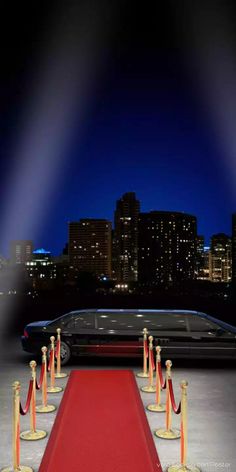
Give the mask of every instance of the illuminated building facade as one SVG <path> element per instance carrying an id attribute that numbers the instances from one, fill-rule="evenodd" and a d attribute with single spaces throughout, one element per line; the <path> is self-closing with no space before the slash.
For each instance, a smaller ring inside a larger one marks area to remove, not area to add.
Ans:
<path id="1" fill-rule="evenodd" d="M 202 236 L 198 235 L 196 238 L 196 277 L 197 279 L 201 279 L 202 271 L 204 267 L 204 236 Z"/>
<path id="2" fill-rule="evenodd" d="M 28 278 L 32 285 L 33 289 L 39 289 L 52 288 L 53 279 L 54 281 L 57 276 L 57 271 L 56 264 L 52 262 L 51 252 L 41 248 L 34 250 L 32 256 L 31 261 L 26 262 L 26 267 Z"/>
<path id="3" fill-rule="evenodd" d="M 112 225 L 110 221 L 103 219 L 81 219 L 77 222 L 69 222 L 69 244 L 68 248 L 70 265 L 78 269 L 79 272 L 90 272 L 100 277 L 101 276 L 111 277 L 111 235 Z"/>
<path id="4" fill-rule="evenodd" d="M 196 241 L 196 279 L 199 280 L 209 280 L 209 274 L 210 254 L 210 248 L 205 246 L 204 245 L 204 236 L 197 236 Z"/>
<path id="5" fill-rule="evenodd" d="M 139 248 L 138 255 L 139 281 L 144 284 L 163 285 L 165 286 L 174 285 L 184 280 L 191 280 L 195 278 L 196 244 L 196 234 L 197 228 L 196 217 L 184 213 L 163 211 L 152 211 L 148 213 L 140 213 L 139 220 Z"/>
<path id="6" fill-rule="evenodd" d="M 33 244 L 31 240 L 12 240 L 10 244 L 10 262 L 12 265 L 19 264 L 24 264 L 27 262 L 31 261 L 32 257 L 33 248 Z"/>
<path id="7" fill-rule="evenodd" d="M 113 250 L 113 260 L 114 278 L 119 282 L 128 282 L 137 281 L 138 277 L 138 221 L 140 209 L 140 202 L 137 200 L 134 192 L 129 192 L 122 195 L 121 199 L 117 200 L 115 213 L 114 216 L 114 227 Z"/>
<path id="8" fill-rule="evenodd" d="M 204 260 L 202 269 L 199 277 L 197 278 L 201 280 L 205 280 L 209 281 L 210 279 L 210 247 L 208 246 L 204 246 Z"/>
<path id="9" fill-rule="evenodd" d="M 213 282 L 230 282 L 232 278 L 232 245 L 230 237 L 223 233 L 218 233 L 220 234 L 213 235 L 211 239 L 210 256 L 210 280 Z"/>

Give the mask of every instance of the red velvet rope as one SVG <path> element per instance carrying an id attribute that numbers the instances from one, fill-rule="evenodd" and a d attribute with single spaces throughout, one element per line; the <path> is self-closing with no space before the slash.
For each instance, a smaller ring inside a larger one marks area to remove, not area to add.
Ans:
<path id="1" fill-rule="evenodd" d="M 152 368 L 152 370 L 155 370 L 155 365 L 153 353 L 153 349 L 150 349 L 150 360 Z"/>
<path id="2" fill-rule="evenodd" d="M 56 359 L 57 359 L 59 351 L 60 341 L 61 340 L 57 340 L 55 354 Z"/>
<path id="3" fill-rule="evenodd" d="M 181 402 L 180 400 L 179 404 L 177 408 L 175 401 L 173 388 L 172 379 L 168 379 L 169 390 L 171 401 L 172 407 L 175 413 L 178 414 L 181 412 Z"/>
<path id="4" fill-rule="evenodd" d="M 166 378 L 164 381 L 163 378 L 161 366 L 161 364 L 162 363 L 158 362 L 158 370 L 160 381 L 161 387 L 163 390 L 166 389 Z"/>
<path id="5" fill-rule="evenodd" d="M 38 383 L 36 378 L 36 389 L 39 390 L 40 390 L 42 385 L 44 376 L 45 368 L 45 363 L 42 363 L 41 368 L 41 370 L 39 382 Z"/>
<path id="6" fill-rule="evenodd" d="M 27 397 L 25 408 L 23 408 L 21 402 L 20 403 L 20 414 L 22 415 L 26 415 L 29 409 L 30 404 L 32 395 L 33 387 L 33 379 L 31 379 L 29 385 Z"/>
<path id="7" fill-rule="evenodd" d="M 47 369 L 49 373 L 51 369 L 52 359 L 53 352 L 51 349 L 49 356 L 49 361 Z"/>

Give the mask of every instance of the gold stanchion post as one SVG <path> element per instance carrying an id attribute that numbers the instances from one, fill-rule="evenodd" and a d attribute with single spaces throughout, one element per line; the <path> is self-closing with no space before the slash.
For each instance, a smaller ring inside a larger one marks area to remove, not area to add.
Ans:
<path id="1" fill-rule="evenodd" d="M 199 468 L 193 465 L 187 465 L 187 390 L 188 382 L 184 380 L 180 383 L 181 389 L 181 457 L 180 464 L 173 465 L 168 468 L 166 472 L 200 472 Z"/>
<path id="2" fill-rule="evenodd" d="M 57 351 L 57 370 L 55 376 L 55 378 L 63 378 L 67 377 L 67 374 L 62 372 L 61 371 L 61 333 L 61 329 L 59 328 L 57 328 L 57 342 L 59 347 Z"/>
<path id="3" fill-rule="evenodd" d="M 156 436 L 165 439 L 175 439 L 180 438 L 180 431 L 177 429 L 172 429 L 172 408 L 170 395 L 169 388 L 169 384 L 168 380 L 171 379 L 171 369 L 172 363 L 169 359 L 166 362 L 166 428 L 163 428 L 155 430 L 154 433 Z"/>
<path id="4" fill-rule="evenodd" d="M 153 384 L 153 367 L 152 363 L 153 349 L 153 336 L 149 336 L 148 341 L 149 339 L 149 382 L 147 386 L 141 387 L 141 391 L 148 393 L 153 393 L 156 391 L 156 387 Z"/>
<path id="5" fill-rule="evenodd" d="M 41 348 L 42 354 L 42 364 L 44 367 L 44 371 L 42 385 L 41 390 L 42 388 L 42 404 L 36 406 L 36 412 L 39 413 L 48 413 L 56 410 L 56 406 L 47 403 L 47 348 L 48 347 L 44 346 Z"/>
<path id="6" fill-rule="evenodd" d="M 50 393 L 58 393 L 62 391 L 64 389 L 61 387 L 56 387 L 55 384 L 55 342 L 55 337 L 53 336 L 50 337 L 51 345 L 51 349 L 50 356 L 52 356 L 50 366 L 50 387 L 47 388 L 47 392 Z"/>
<path id="7" fill-rule="evenodd" d="M 30 430 L 24 431 L 20 434 L 20 438 L 25 440 L 32 441 L 43 439 L 47 435 L 46 431 L 36 429 L 36 365 L 37 365 L 35 361 L 31 361 L 30 366 L 32 374 L 33 386 L 30 404 Z"/>
<path id="8" fill-rule="evenodd" d="M 143 330 L 143 371 L 138 373 L 136 377 L 147 378 L 149 377 L 149 374 L 147 370 L 147 360 L 148 356 L 146 350 L 147 352 L 147 337 L 148 331 L 145 327 Z"/>
<path id="9" fill-rule="evenodd" d="M 164 412 L 165 410 L 165 406 L 161 404 L 161 382 L 159 374 L 159 365 L 161 365 L 161 355 L 160 357 L 161 348 L 162 347 L 158 346 L 156 348 L 156 403 L 152 404 L 149 404 L 147 407 L 148 410 L 152 412 Z"/>
<path id="10" fill-rule="evenodd" d="M 20 383 L 17 381 L 13 383 L 13 431 L 12 435 L 13 443 L 12 442 L 13 448 L 13 466 L 11 466 L 1 469 L 1 472 L 19 472 L 17 471 L 26 472 L 33 472 L 33 469 L 31 467 L 20 465 L 20 441 L 19 437 L 20 423 Z"/>

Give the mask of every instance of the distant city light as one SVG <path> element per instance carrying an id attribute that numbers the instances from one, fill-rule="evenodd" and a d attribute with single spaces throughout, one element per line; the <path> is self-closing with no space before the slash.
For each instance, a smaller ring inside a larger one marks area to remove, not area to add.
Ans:
<path id="1" fill-rule="evenodd" d="M 51 254 L 51 252 L 46 250 L 42 248 L 40 248 L 35 250 L 34 249 L 33 254 Z"/>

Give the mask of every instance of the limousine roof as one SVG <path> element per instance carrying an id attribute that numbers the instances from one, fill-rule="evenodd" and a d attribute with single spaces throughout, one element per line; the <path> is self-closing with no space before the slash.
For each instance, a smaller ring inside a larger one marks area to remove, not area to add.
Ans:
<path id="1" fill-rule="evenodd" d="M 94 309 L 87 309 L 75 310 L 70 313 L 75 313 L 79 311 L 84 312 L 102 313 L 106 312 L 107 313 L 118 313 L 122 312 L 127 313 L 132 313 L 137 312 L 137 313 L 141 312 L 146 313 L 177 313 L 181 314 L 185 313 L 194 314 L 198 315 L 199 313 L 197 311 L 191 310 L 183 310 L 177 309 L 179 310 L 171 309 L 106 309 L 96 309 L 92 308 Z"/>
<path id="2" fill-rule="evenodd" d="M 236 335 L 236 327 L 230 324 L 225 322 L 205 313 L 192 310 L 170 309 L 106 309 L 108 308 L 102 309 L 96 309 L 83 309 L 71 311 L 70 313 L 76 313 L 80 312 L 87 313 L 128 313 L 132 314 L 133 313 L 141 313 L 139 312 L 146 313 L 168 313 L 183 314 L 196 315 L 202 318 L 208 319 L 208 320 L 218 324 L 218 325 L 227 330 L 228 329 L 232 330 Z"/>

